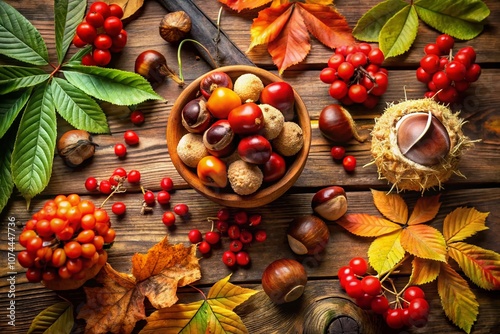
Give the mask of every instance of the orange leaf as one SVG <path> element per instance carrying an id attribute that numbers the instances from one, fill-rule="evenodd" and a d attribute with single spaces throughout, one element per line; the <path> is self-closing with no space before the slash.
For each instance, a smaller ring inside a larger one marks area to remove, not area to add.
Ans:
<path id="1" fill-rule="evenodd" d="M 335 221 L 350 232 L 356 235 L 366 237 L 376 237 L 390 233 L 401 229 L 400 226 L 390 221 L 380 217 L 373 216 L 366 214 L 348 214 Z"/>
<path id="2" fill-rule="evenodd" d="M 473 235 L 480 231 L 488 229 L 485 225 L 485 221 L 489 213 L 483 213 L 478 211 L 474 208 L 468 208 L 460 207 L 451 212 L 445 217 L 443 225 L 443 234 L 448 244 L 451 243 L 464 240 L 464 239 Z"/>
<path id="3" fill-rule="evenodd" d="M 401 236 L 401 243 L 404 249 L 411 254 L 421 258 L 435 260 L 437 261 L 446 262 L 446 243 L 440 231 L 428 225 L 413 225 L 403 229 L 403 232 Z"/>
<path id="4" fill-rule="evenodd" d="M 461 242 L 457 242 L 449 245 L 449 254 L 459 265 L 464 272 L 475 284 L 484 289 L 489 290 L 500 290 L 500 254 L 490 250 L 484 249 L 480 247 Z"/>
<path id="5" fill-rule="evenodd" d="M 277 38 L 287 23 L 291 15 L 293 7 L 289 4 L 285 4 L 278 7 L 268 8 L 260 11 L 258 17 L 253 22 L 251 28 L 251 42 L 247 51 L 248 52 L 255 46 L 268 43 Z"/>
<path id="6" fill-rule="evenodd" d="M 219 0 L 219 2 L 226 5 L 230 8 L 239 12 L 245 9 L 253 9 L 262 6 L 274 0 Z"/>
<path id="7" fill-rule="evenodd" d="M 408 208 L 406 204 L 400 195 L 396 194 L 388 194 L 385 192 L 372 189 L 371 191 L 375 205 L 382 215 L 394 222 L 398 223 L 403 225 L 407 223 L 408 217 Z"/>
<path id="8" fill-rule="evenodd" d="M 292 6 L 292 13 L 288 21 L 276 39 L 268 42 L 268 50 L 272 57 L 274 63 L 278 68 L 280 74 L 282 74 L 285 69 L 302 61 L 306 57 L 309 52 L 311 47 L 310 42 L 310 37 L 300 11 L 296 10 L 296 6 Z"/>
<path id="9" fill-rule="evenodd" d="M 468 333 L 470 333 L 473 324 L 477 319 L 479 305 L 474 294 L 471 290 L 466 280 L 461 277 L 448 263 L 441 263 L 440 273 L 438 279 L 438 292 L 445 313 L 450 320 L 462 329 Z"/>
<path id="10" fill-rule="evenodd" d="M 352 35 L 352 31 L 346 20 L 335 8 L 325 5 L 318 0 L 319 4 L 307 4 L 297 3 L 297 8 L 300 12 L 310 33 L 323 44 L 331 48 L 335 48 L 344 45 L 354 45 L 355 41 Z"/>
<path id="11" fill-rule="evenodd" d="M 417 200 L 416 204 L 408 221 L 408 225 L 413 225 L 422 223 L 427 222 L 433 219 L 437 214 L 439 210 L 441 203 L 439 202 L 440 194 L 435 196 L 421 197 Z"/>
<path id="12" fill-rule="evenodd" d="M 420 285 L 428 283 L 433 281 L 439 276 L 441 266 L 441 262 L 425 259 L 417 257 L 414 257 L 412 264 L 412 271 L 410 279 L 408 284 L 416 285 Z"/>

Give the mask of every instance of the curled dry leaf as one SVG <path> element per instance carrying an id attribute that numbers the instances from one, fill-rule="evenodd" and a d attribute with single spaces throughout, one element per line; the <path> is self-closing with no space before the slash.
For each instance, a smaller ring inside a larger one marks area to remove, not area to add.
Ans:
<path id="1" fill-rule="evenodd" d="M 144 4 L 144 0 L 112 0 L 106 2 L 110 4 L 112 3 L 117 4 L 121 6 L 124 12 L 122 19 L 125 19 L 131 16 L 137 12 L 143 5 Z"/>

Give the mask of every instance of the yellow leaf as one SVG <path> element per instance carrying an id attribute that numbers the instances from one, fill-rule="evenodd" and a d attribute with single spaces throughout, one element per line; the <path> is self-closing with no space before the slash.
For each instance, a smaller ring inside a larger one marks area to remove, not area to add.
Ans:
<path id="1" fill-rule="evenodd" d="M 122 7 L 124 14 L 122 18 L 123 19 L 125 19 L 131 16 L 136 12 L 143 6 L 144 2 L 144 0 L 113 0 L 111 1 L 107 1 L 108 4 L 114 3 L 119 5 Z"/>
<path id="2" fill-rule="evenodd" d="M 402 230 L 399 230 L 379 237 L 374 240 L 369 247 L 368 254 L 370 265 L 376 270 L 379 275 L 382 275 L 395 267 L 404 257 L 405 251 L 401 245 L 400 240 Z"/>
<path id="3" fill-rule="evenodd" d="M 459 265 L 464 272 L 471 280 L 473 282 L 480 287 L 487 290 L 500 290 L 500 254 L 477 246 L 461 242 L 457 242 L 449 245 L 449 254 Z"/>
<path id="4" fill-rule="evenodd" d="M 456 325 L 468 333 L 470 333 L 472 327 L 477 318 L 479 305 L 466 280 L 464 279 L 446 263 L 442 263 L 440 273 L 438 279 L 438 291 L 444 311 L 448 318 Z"/>
<path id="5" fill-rule="evenodd" d="M 372 189 L 371 191 L 375 205 L 382 215 L 394 222 L 403 225 L 407 223 L 408 217 L 408 208 L 406 204 L 400 195 L 396 194 L 388 194 L 385 192 Z"/>
<path id="6" fill-rule="evenodd" d="M 409 226 L 403 230 L 401 237 L 401 243 L 404 249 L 411 254 L 421 258 L 434 260 L 444 262 L 446 261 L 446 243 L 441 233 L 436 229 L 427 225 L 412 225 L 414 226 Z"/>
<path id="7" fill-rule="evenodd" d="M 314 4 L 326 6 L 333 5 L 333 0 L 306 0 L 305 3 L 310 4 Z"/>
<path id="8" fill-rule="evenodd" d="M 433 219 L 437 214 L 439 210 L 441 203 L 439 202 L 440 194 L 435 196 L 421 197 L 417 200 L 416 204 L 408 221 L 408 225 L 413 225 L 422 223 L 427 222 Z"/>
<path id="9" fill-rule="evenodd" d="M 464 240 L 464 239 L 473 235 L 480 231 L 488 229 L 485 225 L 485 221 L 489 213 L 478 212 L 475 208 L 471 208 L 459 207 L 447 215 L 444 220 L 443 227 L 443 234 L 448 244 L 455 242 Z"/>
<path id="10" fill-rule="evenodd" d="M 338 224 L 346 229 L 350 232 L 356 235 L 366 237 L 376 237 L 396 231 L 401 229 L 401 226 L 383 218 L 374 216 L 367 214 L 347 214 L 342 217 L 336 221 Z"/>
<path id="11" fill-rule="evenodd" d="M 241 287 L 233 284 L 229 282 L 231 275 L 229 275 L 214 284 L 210 290 L 207 296 L 210 305 L 216 305 L 224 307 L 230 310 L 232 310 L 237 306 L 244 302 L 250 297 L 258 292 L 258 291 L 251 289 Z"/>
<path id="12" fill-rule="evenodd" d="M 409 284 L 416 285 L 420 285 L 428 283 L 433 281 L 439 276 L 441 265 L 440 267 L 441 262 L 436 261 L 432 260 L 424 259 L 418 257 L 414 257 L 412 264 L 412 271 L 411 276 L 409 280 Z"/>

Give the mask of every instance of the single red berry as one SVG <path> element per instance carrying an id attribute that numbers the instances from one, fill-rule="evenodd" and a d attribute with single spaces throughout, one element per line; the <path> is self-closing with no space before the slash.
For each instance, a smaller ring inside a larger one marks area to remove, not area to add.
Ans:
<path id="1" fill-rule="evenodd" d="M 430 54 L 434 54 L 440 56 L 442 53 L 438 47 L 437 44 L 433 43 L 428 43 L 424 48 L 424 50 L 425 54 L 429 55 Z"/>
<path id="2" fill-rule="evenodd" d="M 103 26 L 106 33 L 110 36 L 116 36 L 120 33 L 123 28 L 123 24 L 120 18 L 112 16 L 110 16 L 104 20 Z"/>
<path id="3" fill-rule="evenodd" d="M 93 27 L 90 23 L 86 22 L 82 22 L 77 26 L 76 30 L 76 33 L 81 40 L 86 43 L 91 44 L 92 44 L 94 40 L 97 35 L 97 31 L 95 27 Z"/>
<path id="4" fill-rule="evenodd" d="M 251 243 L 251 242 L 253 239 L 253 234 L 248 230 L 244 229 L 240 231 L 240 234 L 239 239 L 242 243 L 247 244 Z"/>
<path id="5" fill-rule="evenodd" d="M 259 214 L 252 214 L 254 215 L 250 215 L 249 219 L 248 217 L 249 225 L 250 226 L 257 226 L 261 223 L 262 219 L 262 216 Z"/>
<path id="6" fill-rule="evenodd" d="M 189 208 L 186 204 L 180 203 L 182 204 L 176 204 L 173 209 L 176 214 L 180 216 L 184 216 L 188 214 L 189 212 Z"/>
<path id="7" fill-rule="evenodd" d="M 167 192 L 163 190 L 157 193 L 157 200 L 159 204 L 164 205 L 169 203 L 171 198 L 170 194 Z"/>
<path id="8" fill-rule="evenodd" d="M 383 62 L 385 59 L 385 57 L 382 51 L 378 48 L 374 48 L 369 52 L 368 57 L 370 63 L 379 66 L 381 66 Z"/>
<path id="9" fill-rule="evenodd" d="M 234 220 L 237 224 L 242 225 L 247 223 L 248 221 L 248 215 L 246 211 L 240 210 L 234 214 Z"/>
<path id="10" fill-rule="evenodd" d="M 236 253 L 237 252 L 241 251 L 243 247 L 243 243 L 239 240 L 232 240 L 229 246 L 229 250 Z"/>
<path id="11" fill-rule="evenodd" d="M 189 241 L 194 244 L 201 242 L 203 237 L 201 232 L 197 229 L 193 229 L 189 231 L 188 236 Z"/>
<path id="12" fill-rule="evenodd" d="M 395 308 L 397 309 L 388 309 L 384 317 L 387 324 L 390 328 L 395 329 L 399 329 L 403 327 L 404 326 L 403 317 L 403 310 L 399 308 Z"/>
<path id="13" fill-rule="evenodd" d="M 250 258 L 249 254 L 245 251 L 239 251 L 236 255 L 236 260 L 237 264 L 241 266 L 245 266 L 249 264 L 250 262 Z"/>
<path id="14" fill-rule="evenodd" d="M 118 144 L 115 144 L 114 149 L 115 155 L 121 158 L 125 157 L 127 152 L 127 150 L 126 146 L 120 143 L 116 143 Z"/>
<path id="15" fill-rule="evenodd" d="M 109 50 L 105 49 L 94 49 L 93 52 L 93 58 L 96 64 L 97 65 L 102 67 L 107 65 L 110 63 L 111 59 L 111 54 Z"/>
<path id="16" fill-rule="evenodd" d="M 333 146 L 330 151 L 330 153 L 333 159 L 337 160 L 341 160 L 344 158 L 345 154 L 345 148 L 341 146 Z"/>
<path id="17" fill-rule="evenodd" d="M 238 225 L 230 225 L 227 232 L 230 239 L 239 239 L 240 237 L 240 233 L 241 233 L 240 229 Z"/>
<path id="18" fill-rule="evenodd" d="M 257 242 L 264 242 L 267 238 L 267 232 L 266 234 L 265 230 L 258 230 L 254 233 L 254 237 Z"/>
<path id="19" fill-rule="evenodd" d="M 374 297 L 365 293 L 360 297 L 355 299 L 355 303 L 362 309 L 365 310 L 370 310 L 372 300 Z"/>
<path id="20" fill-rule="evenodd" d="M 222 261 L 226 266 L 231 267 L 235 265 L 236 263 L 236 254 L 230 251 L 225 251 L 222 256 Z"/>
<path id="21" fill-rule="evenodd" d="M 170 211 L 167 211 L 163 213 L 162 217 L 162 221 L 165 225 L 169 227 L 174 225 L 176 219 L 174 213 Z"/>
<path id="22" fill-rule="evenodd" d="M 211 249 L 211 245 L 206 241 L 201 241 L 198 245 L 198 247 L 199 251 L 203 254 L 205 254 L 209 253 Z"/>
<path id="23" fill-rule="evenodd" d="M 423 298 L 414 298 L 410 303 L 408 307 L 410 319 L 416 321 L 422 319 L 427 319 L 429 312 L 429 305 L 427 301 Z"/>
<path id="24" fill-rule="evenodd" d="M 376 296 L 381 294 L 382 290 L 381 283 L 379 279 L 377 277 L 369 275 L 370 276 L 365 276 L 361 281 L 361 285 L 364 292 L 372 296 Z"/>
<path id="25" fill-rule="evenodd" d="M 122 18 L 124 14 L 123 10 L 121 6 L 117 4 L 110 4 L 109 7 L 110 12 L 110 16 L 112 16 L 117 17 L 121 19 Z"/>
<path id="26" fill-rule="evenodd" d="M 362 276 L 366 274 L 368 267 L 368 265 L 365 259 L 360 257 L 356 257 L 351 259 L 349 263 L 349 267 L 351 268 L 353 273 L 357 275 Z"/>
<path id="27" fill-rule="evenodd" d="M 91 4 L 89 8 L 89 12 L 96 12 L 101 13 L 101 14 L 104 18 L 108 18 L 106 17 L 110 16 L 111 12 L 107 3 L 102 1 L 97 1 Z"/>
<path id="28" fill-rule="evenodd" d="M 171 178 L 169 177 L 165 177 L 164 179 L 163 177 L 160 183 L 160 187 L 164 190 L 167 191 L 171 191 L 173 188 L 173 182 Z"/>
<path id="29" fill-rule="evenodd" d="M 422 67 L 427 73 L 432 74 L 439 70 L 439 62 L 440 58 L 438 55 L 434 54 L 430 54 L 425 56 L 420 60 L 420 67 Z"/>
<path id="30" fill-rule="evenodd" d="M 132 123 L 136 125 L 140 125 L 144 123 L 145 119 L 144 113 L 142 111 L 138 110 L 134 110 L 130 115 L 130 119 Z"/>
<path id="31" fill-rule="evenodd" d="M 206 232 L 205 237 L 205 239 L 208 243 L 212 245 L 217 244 L 220 240 L 220 235 L 218 232 L 212 231 L 208 231 L 210 232 Z"/>
<path id="32" fill-rule="evenodd" d="M 112 188 L 111 183 L 107 180 L 102 180 L 99 184 L 99 191 L 103 194 L 109 194 L 112 192 Z"/>
<path id="33" fill-rule="evenodd" d="M 345 156 L 343 160 L 343 166 L 346 172 L 352 172 L 355 170 L 356 164 L 356 159 L 354 156 L 350 155 L 346 156 Z"/>
<path id="34" fill-rule="evenodd" d="M 155 204 L 155 202 L 156 202 L 154 193 L 151 191 L 146 191 L 143 196 L 144 196 L 144 200 L 147 205 L 151 206 Z"/>
<path id="35" fill-rule="evenodd" d="M 126 30 L 122 29 L 120 33 L 116 36 L 112 36 L 112 46 L 110 49 L 111 52 L 115 52 L 115 53 L 119 52 L 126 46 L 128 37 L 128 32 L 127 34 Z"/>
<path id="36" fill-rule="evenodd" d="M 227 233 L 229 226 L 229 225 L 227 221 L 218 220 L 215 222 L 215 226 L 218 231 L 223 234 Z"/>
<path id="37" fill-rule="evenodd" d="M 445 34 L 441 34 L 443 35 L 439 35 L 436 39 L 436 44 L 439 49 L 443 55 L 447 55 L 453 47 L 454 45 L 454 38 L 449 35 Z"/>
<path id="38" fill-rule="evenodd" d="M 351 275 L 355 276 L 354 275 L 354 272 L 350 266 L 341 266 L 343 267 L 339 268 L 338 273 L 337 272 L 338 277 L 341 282 L 341 286 L 342 284 L 342 282 L 346 276 Z"/>
<path id="39" fill-rule="evenodd" d="M 125 169 L 121 167 L 116 168 L 113 172 L 113 175 L 117 175 L 121 177 L 126 177 L 127 175 L 127 173 Z"/>
<path id="40" fill-rule="evenodd" d="M 111 48 L 112 44 L 112 39 L 109 35 L 105 34 L 98 34 L 94 40 L 93 43 L 95 48 L 103 50 L 107 50 L 107 49 Z"/>
<path id="41" fill-rule="evenodd" d="M 115 202 L 115 204 L 114 202 L 111 209 L 112 211 L 115 215 L 122 215 L 125 213 L 126 209 L 126 205 L 122 202 Z"/>
<path id="42" fill-rule="evenodd" d="M 85 182 L 85 188 L 89 191 L 93 191 L 97 190 L 98 186 L 98 182 L 96 178 L 94 177 L 88 177 Z"/>
<path id="43" fill-rule="evenodd" d="M 364 292 L 361 285 L 361 281 L 358 279 L 354 279 L 356 280 L 351 280 L 345 284 L 345 290 L 346 292 L 350 297 L 355 299 L 360 298 L 364 295 Z"/>
<path id="44" fill-rule="evenodd" d="M 82 48 L 86 46 L 88 44 L 84 41 L 82 40 L 81 39 L 76 33 L 73 39 L 73 44 L 78 48 Z"/>
<path id="45" fill-rule="evenodd" d="M 377 296 L 372 299 L 371 304 L 371 308 L 375 313 L 380 314 L 384 314 L 389 308 L 389 302 L 386 296 L 380 295 L 382 296 Z"/>
<path id="46" fill-rule="evenodd" d="M 127 130 L 124 134 L 124 139 L 127 145 L 137 145 L 139 142 L 139 137 L 135 131 L 131 130 Z"/>
<path id="47" fill-rule="evenodd" d="M 403 298 L 408 302 L 410 302 L 414 299 L 419 298 L 425 298 L 425 294 L 423 290 L 420 287 L 416 286 L 410 286 L 405 290 L 403 294 Z"/>
<path id="48" fill-rule="evenodd" d="M 84 55 L 81 60 L 82 65 L 89 66 L 96 66 L 97 64 L 95 62 L 91 53 L 88 53 Z"/>
<path id="49" fill-rule="evenodd" d="M 230 216 L 230 212 L 228 208 L 221 208 L 217 213 L 217 218 L 222 221 L 226 221 L 229 220 Z"/>
<path id="50" fill-rule="evenodd" d="M 418 81 L 419 81 L 426 84 L 431 81 L 432 77 L 432 75 L 427 72 L 421 67 L 419 67 L 416 71 L 416 76 Z"/>
<path id="51" fill-rule="evenodd" d="M 104 22 L 104 18 L 101 13 L 89 11 L 86 16 L 85 19 L 86 22 L 90 23 L 93 27 L 98 28 L 102 27 L 102 26 Z"/>
<path id="52" fill-rule="evenodd" d="M 139 171 L 137 170 L 132 170 L 128 173 L 127 178 L 128 182 L 131 183 L 139 183 L 141 178 L 141 175 Z"/>

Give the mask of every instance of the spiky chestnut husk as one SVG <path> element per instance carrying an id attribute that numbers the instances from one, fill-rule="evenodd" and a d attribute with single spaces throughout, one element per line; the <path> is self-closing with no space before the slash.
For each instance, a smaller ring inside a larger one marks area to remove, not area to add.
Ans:
<path id="1" fill-rule="evenodd" d="M 397 191 L 410 190 L 423 192 L 428 189 L 437 187 L 441 189 L 443 184 L 454 174 L 462 176 L 457 167 L 461 157 L 465 151 L 473 146 L 473 141 L 463 134 L 462 130 L 463 120 L 458 117 L 458 113 L 454 113 L 446 106 L 438 103 L 432 99 L 427 98 L 415 100 L 409 100 L 389 105 L 380 118 L 376 119 L 372 134 L 372 140 L 371 153 L 378 170 L 379 179 L 387 179 Z M 447 155 L 437 164 L 430 166 L 423 165 L 409 159 L 402 154 L 398 145 L 396 124 L 403 116 L 414 113 L 429 112 L 441 122 L 448 132 L 450 143 L 450 149 Z"/>

